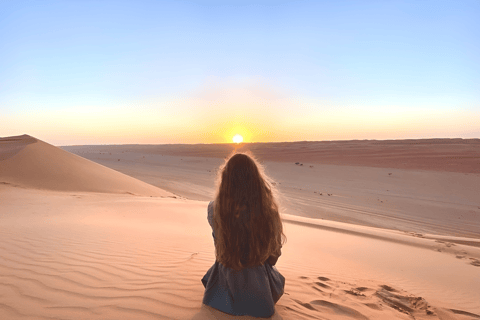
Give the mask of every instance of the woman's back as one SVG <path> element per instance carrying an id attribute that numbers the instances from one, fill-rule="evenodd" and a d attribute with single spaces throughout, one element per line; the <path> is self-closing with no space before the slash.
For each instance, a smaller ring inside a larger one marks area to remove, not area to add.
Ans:
<path id="1" fill-rule="evenodd" d="M 203 302 L 207 305 L 233 315 L 248 315 L 260 317 L 268 317 L 274 314 L 274 305 L 282 295 L 285 281 L 283 277 L 274 266 L 281 253 L 282 238 L 284 238 L 282 225 L 276 202 L 273 196 L 272 190 L 260 165 L 251 157 L 245 154 L 236 154 L 228 159 L 220 171 L 218 189 L 215 201 L 210 202 L 208 208 L 208 220 L 212 228 L 216 253 L 216 262 L 208 271 L 202 280 L 205 287 L 205 292 Z"/>
<path id="2" fill-rule="evenodd" d="M 226 267 L 221 263 L 216 261 L 214 265 L 210 268 L 202 279 L 202 282 L 205 288 L 203 303 L 218 310 L 234 315 L 248 315 L 258 317 L 271 317 L 274 313 L 274 306 L 283 294 L 285 281 L 284 277 L 269 262 L 256 266 L 236 270 Z M 215 240 L 215 230 L 213 226 L 213 200 L 208 207 L 208 220 L 212 228 L 214 238 Z"/>

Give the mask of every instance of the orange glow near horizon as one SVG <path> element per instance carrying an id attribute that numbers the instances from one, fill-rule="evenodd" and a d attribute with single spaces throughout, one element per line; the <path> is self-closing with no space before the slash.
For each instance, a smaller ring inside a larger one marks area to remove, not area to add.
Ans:
<path id="1" fill-rule="evenodd" d="M 243 138 L 242 143 L 370 139 L 384 140 L 390 139 L 445 138 L 478 138 L 480 133 L 478 122 L 480 112 L 476 110 L 451 110 L 427 107 L 417 108 L 393 105 L 389 106 L 343 105 L 329 100 L 295 99 L 267 85 L 234 83 L 230 85 L 208 85 L 182 98 L 172 97 L 153 98 L 127 101 L 106 105 L 76 106 L 75 110 L 67 108 L 51 110 L 20 111 L 3 117 L 0 135 L 5 137 L 26 134 L 55 145 L 118 144 L 163 144 L 232 143 L 232 138 L 237 135 Z"/>
<path id="2" fill-rule="evenodd" d="M 9 117 L 2 129 L 2 137 L 26 134 L 55 145 L 118 144 L 165 144 L 176 143 L 185 144 L 208 143 L 232 143 L 232 138 L 237 134 L 243 137 L 243 143 L 270 142 L 371 139 L 383 140 L 388 139 L 445 138 L 478 138 L 479 127 L 477 121 L 479 114 L 475 112 L 428 113 L 422 112 L 388 115 L 362 115 L 359 111 L 350 110 L 346 112 L 325 112 L 305 118 L 294 114 L 272 120 L 260 115 L 241 118 L 227 112 L 212 115 L 207 113 L 194 116 L 179 117 L 164 111 L 164 116 L 148 112 L 134 116 L 127 112 L 102 112 L 98 114 L 65 114 L 33 113 L 16 117 Z"/>

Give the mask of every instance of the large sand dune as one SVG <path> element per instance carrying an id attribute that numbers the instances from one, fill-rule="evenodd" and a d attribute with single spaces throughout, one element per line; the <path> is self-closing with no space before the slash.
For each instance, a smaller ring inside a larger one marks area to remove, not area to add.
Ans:
<path id="1" fill-rule="evenodd" d="M 202 305 L 203 288 L 200 279 L 214 262 L 214 246 L 206 216 L 207 201 L 168 197 L 169 193 L 27 136 L 0 139 L 0 221 L 0 319 L 250 319 L 246 317 L 232 317 Z M 276 306 L 275 319 L 480 319 L 480 250 L 478 239 L 410 233 L 291 215 L 282 214 L 288 239 L 277 265 L 278 270 L 286 277 L 285 293 Z M 203 168 L 208 157 L 170 158 L 170 162 L 156 173 L 150 168 L 135 165 L 149 158 L 131 153 L 117 162 L 131 161 L 129 168 L 148 180 L 149 171 L 157 179 L 173 179 L 175 184 L 179 176 L 190 177 L 191 190 L 199 192 L 204 177 L 180 162 Z M 299 184 L 308 184 L 307 176 L 287 168 L 288 174 L 298 177 Z M 311 191 L 300 196 L 301 201 L 321 197 Z M 330 168 L 335 176 L 341 176 L 341 171 Z M 311 169 L 293 165 L 293 170 Z"/>
<path id="2" fill-rule="evenodd" d="M 67 191 L 80 191 L 112 193 L 127 193 L 152 196 L 172 196 L 172 194 L 126 175 L 83 158 L 26 135 L 0 139 L 0 182 L 32 188 Z"/>

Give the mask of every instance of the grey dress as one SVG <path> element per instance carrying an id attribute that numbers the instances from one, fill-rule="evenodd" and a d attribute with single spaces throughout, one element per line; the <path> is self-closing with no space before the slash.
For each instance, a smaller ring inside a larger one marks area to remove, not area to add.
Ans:
<path id="1" fill-rule="evenodd" d="M 205 290 L 203 301 L 204 304 L 229 314 L 234 315 L 248 315 L 256 317 L 270 317 L 275 313 L 274 306 L 284 292 L 285 278 L 280 274 L 274 266 L 279 256 L 275 256 L 269 258 L 264 264 L 236 271 L 223 265 L 217 261 L 214 264 L 207 272 L 202 279 Z M 207 219 L 212 228 L 212 234 L 215 242 L 215 233 L 213 221 L 213 200 L 208 204 L 208 214 Z"/>

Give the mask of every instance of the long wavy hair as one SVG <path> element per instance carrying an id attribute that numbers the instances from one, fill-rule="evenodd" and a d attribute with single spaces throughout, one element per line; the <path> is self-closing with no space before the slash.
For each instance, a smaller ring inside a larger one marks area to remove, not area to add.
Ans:
<path id="1" fill-rule="evenodd" d="M 263 264 L 271 255 L 277 253 L 286 240 L 277 202 L 274 196 L 275 190 L 270 180 L 265 174 L 263 168 L 250 153 L 233 153 L 219 169 L 217 179 L 217 192 L 214 203 L 214 224 L 216 236 L 216 259 L 225 266 L 237 270 Z"/>

